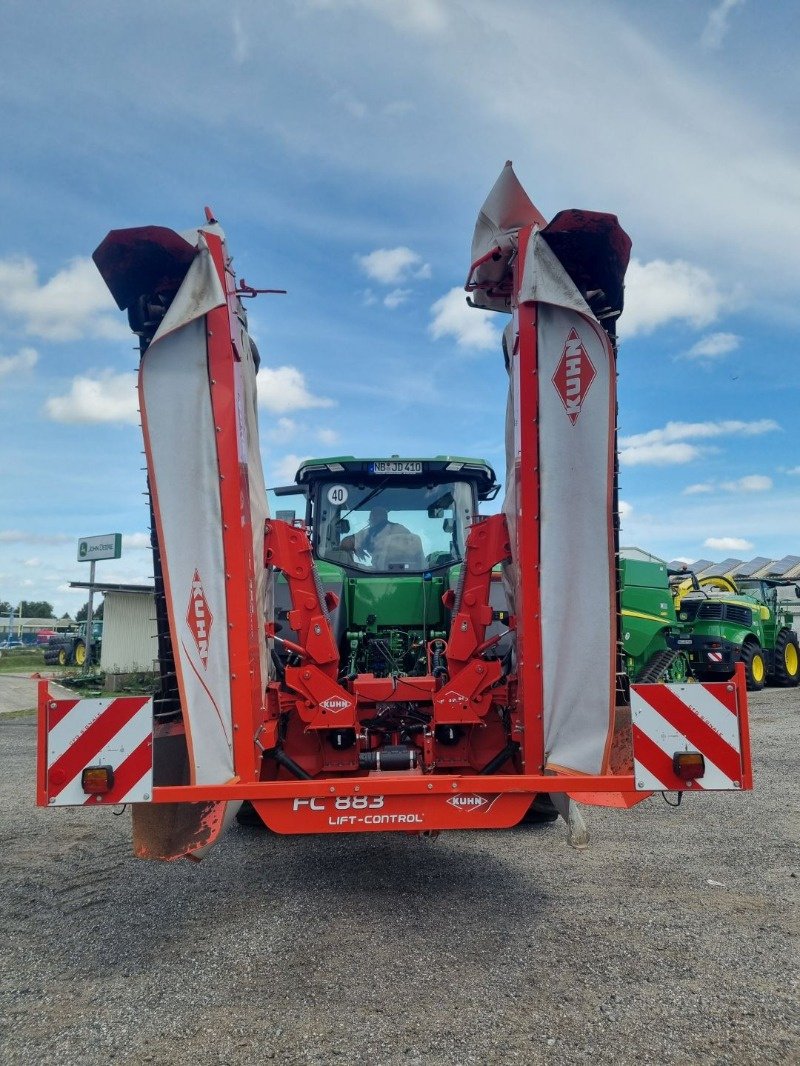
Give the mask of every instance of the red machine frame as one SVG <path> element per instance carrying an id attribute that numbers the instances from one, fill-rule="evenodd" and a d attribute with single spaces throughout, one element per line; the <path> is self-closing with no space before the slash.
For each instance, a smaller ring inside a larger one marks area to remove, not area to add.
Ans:
<path id="1" fill-rule="evenodd" d="M 517 471 L 518 512 L 536 519 L 518 523 L 514 558 L 527 579 L 521 583 L 516 617 L 517 675 L 502 679 L 500 661 L 481 658 L 491 643 L 484 634 L 493 617 L 488 598 L 493 567 L 512 553 L 504 517 L 500 515 L 475 521 L 469 536 L 460 601 L 447 604 L 455 610 L 448 650 L 449 681 L 429 674 L 402 681 L 433 709 L 433 724 L 480 725 L 491 705 L 511 706 L 512 733 L 517 738 L 521 773 L 431 772 L 414 769 L 386 772 L 356 772 L 358 765 L 336 775 L 305 780 L 287 774 L 265 780 L 264 773 L 282 773 L 264 754 L 279 744 L 279 722 L 284 711 L 294 708 L 306 734 L 332 727 L 357 728 L 359 707 L 393 699 L 393 679 L 361 675 L 347 685 L 338 681 L 338 653 L 327 615 L 337 604 L 320 592 L 306 529 L 270 519 L 265 529 L 264 564 L 284 572 L 292 595 L 291 628 L 300 636 L 292 647 L 302 662 L 287 668 L 284 686 L 261 677 L 259 643 L 266 635 L 258 632 L 246 455 L 241 455 L 241 398 L 235 363 L 240 360 L 236 285 L 221 236 L 211 231 L 204 234 L 228 302 L 207 315 L 207 351 L 219 470 L 229 625 L 228 635 L 235 773 L 231 780 L 215 785 L 153 785 L 152 804 L 187 804 L 249 800 L 273 829 L 286 833 L 507 827 L 517 823 L 537 793 L 566 793 L 584 802 L 628 807 L 653 794 L 637 788 L 633 770 L 630 721 L 620 714 L 615 734 L 622 757 L 603 774 L 544 773 L 542 646 L 539 569 L 537 305 L 515 305 L 518 342 L 510 356 L 519 408 L 519 454 L 526 458 Z M 46 737 L 52 702 L 45 682 L 40 689 L 37 803 L 48 804 Z M 743 760 L 742 788 L 752 787 L 744 678 L 740 671 L 735 680 Z M 528 243 L 535 226 L 520 229 L 513 276 L 514 292 L 518 292 Z M 155 725 L 154 743 L 176 727 Z"/>

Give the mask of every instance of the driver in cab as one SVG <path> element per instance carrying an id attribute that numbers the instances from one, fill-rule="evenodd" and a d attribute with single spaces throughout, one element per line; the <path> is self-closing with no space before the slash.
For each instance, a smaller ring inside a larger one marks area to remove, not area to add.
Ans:
<path id="1" fill-rule="evenodd" d="M 396 563 L 400 555 L 406 554 L 409 538 L 418 539 L 402 524 L 389 521 L 387 508 L 378 506 L 370 511 L 368 525 L 354 534 L 344 537 L 340 543 L 340 548 L 345 551 L 353 552 L 358 559 L 364 561 L 368 554 L 371 558 L 371 564 L 374 570 L 388 570 L 390 563 Z"/>

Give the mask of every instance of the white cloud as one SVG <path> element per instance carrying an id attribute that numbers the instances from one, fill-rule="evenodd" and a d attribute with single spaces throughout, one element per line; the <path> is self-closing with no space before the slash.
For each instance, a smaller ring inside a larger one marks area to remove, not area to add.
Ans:
<path id="1" fill-rule="evenodd" d="M 626 275 L 625 290 L 625 307 L 620 322 L 620 335 L 625 338 L 649 333 L 668 322 L 680 320 L 700 329 L 715 320 L 726 302 L 710 272 L 682 260 L 666 261 L 659 259 L 644 263 L 632 258 Z"/>
<path id="2" fill-rule="evenodd" d="M 694 359 L 714 359 L 722 357 L 737 349 L 740 345 L 740 338 L 735 334 L 723 332 L 717 332 L 700 339 L 685 354 L 685 358 Z"/>
<path id="3" fill-rule="evenodd" d="M 685 464 L 699 458 L 702 453 L 700 449 L 694 445 L 682 443 L 660 443 L 644 444 L 626 447 L 620 446 L 619 456 L 620 464 L 628 466 L 645 465 L 661 466 Z"/>
<path id="4" fill-rule="evenodd" d="M 281 414 L 286 412 L 303 409 L 320 408 L 333 406 L 332 400 L 312 394 L 309 390 L 302 372 L 292 366 L 283 366 L 272 368 L 262 365 L 258 375 L 258 405 L 268 411 Z"/>
<path id="5" fill-rule="evenodd" d="M 688 441 L 712 439 L 728 435 L 754 436 L 780 429 L 777 423 L 770 419 L 749 421 L 729 420 L 715 422 L 693 423 L 671 422 L 662 428 L 619 438 L 620 460 L 621 465 L 677 465 L 691 462 L 711 450 L 697 446 Z M 701 490 L 695 486 L 690 486 L 694 494 Z"/>
<path id="6" fill-rule="evenodd" d="M 0 310 L 11 316 L 22 320 L 23 328 L 31 335 L 54 341 L 69 341 L 87 338 L 119 340 L 129 336 L 127 326 L 123 324 L 115 304 L 92 260 L 87 258 L 75 258 L 63 269 L 43 284 L 39 283 L 37 265 L 29 258 L 0 260 Z"/>
<path id="7" fill-rule="evenodd" d="M 142 550 L 151 548 L 150 536 L 145 533 L 137 532 L 139 533 L 122 534 L 122 548 L 128 550 Z"/>
<path id="8" fill-rule="evenodd" d="M 42 559 L 39 557 L 31 557 L 23 561 L 23 566 L 30 568 L 40 568 L 42 565 Z"/>
<path id="9" fill-rule="evenodd" d="M 383 302 L 386 307 L 390 309 L 394 309 L 406 301 L 411 293 L 411 289 L 396 288 L 385 296 Z"/>
<path id="10" fill-rule="evenodd" d="M 360 120 L 365 118 L 368 113 L 367 105 L 347 90 L 341 90 L 331 95 L 331 102 L 343 108 L 345 112 L 352 117 Z"/>
<path id="11" fill-rule="evenodd" d="M 298 432 L 298 423 L 290 418 L 283 416 L 270 423 L 265 434 L 270 440 L 279 443 L 288 443 Z"/>
<path id="12" fill-rule="evenodd" d="M 761 475 L 748 475 L 735 480 L 722 482 L 720 487 L 725 491 L 734 492 L 747 492 L 745 493 L 768 491 L 773 487 L 773 482 L 770 477 Z"/>
<path id="13" fill-rule="evenodd" d="M 404 246 L 400 246 L 392 249 L 378 249 L 366 255 L 356 257 L 356 261 L 363 272 L 373 281 L 387 285 L 397 285 L 412 278 L 429 278 L 431 274 L 430 264 L 424 263 L 419 254 Z"/>
<path id="14" fill-rule="evenodd" d="M 316 438 L 322 443 L 326 445 L 333 445 L 339 441 L 339 434 L 334 430 L 326 428 L 321 428 L 316 431 Z"/>
<path id="15" fill-rule="evenodd" d="M 444 5 L 440 0 L 405 0 L 401 3 L 397 3 L 392 0 L 306 0 L 311 7 L 339 12 L 349 10 L 363 11 L 387 22 L 395 29 L 411 31 L 427 35 L 437 34 L 447 26 L 448 21 Z"/>
<path id="16" fill-rule="evenodd" d="M 139 425 L 138 402 L 135 373 L 116 374 L 111 371 L 107 371 L 97 377 L 81 376 L 73 378 L 69 393 L 62 396 L 52 397 L 46 401 L 44 411 L 51 420 L 70 424 L 111 423 Z"/>
<path id="17" fill-rule="evenodd" d="M 32 369 L 36 364 L 38 360 L 38 354 L 34 349 L 25 347 L 21 349 L 16 355 L 10 356 L 0 356 L 0 378 L 19 373 Z"/>
<path id="18" fill-rule="evenodd" d="M 692 495 L 709 494 L 719 490 L 732 493 L 747 493 L 769 491 L 773 486 L 773 482 L 770 477 L 762 475 L 747 475 L 735 480 L 722 481 L 718 484 L 714 482 L 698 483 L 687 486 L 683 491 L 683 495 Z"/>
<path id="19" fill-rule="evenodd" d="M 386 117 L 402 117 L 415 111 L 415 106 L 411 101 L 405 100 L 396 100 L 389 103 L 383 107 L 382 112 Z"/>
<path id="20" fill-rule="evenodd" d="M 289 453 L 281 458 L 273 462 L 270 469 L 271 476 L 268 485 L 273 486 L 292 483 L 300 464 L 312 456 Z"/>
<path id="21" fill-rule="evenodd" d="M 634 511 L 633 505 L 626 501 L 620 499 L 619 501 L 618 508 L 621 521 L 630 516 Z"/>
<path id="22" fill-rule="evenodd" d="M 250 44 L 248 36 L 245 32 L 240 12 L 234 11 L 232 17 L 233 51 L 233 57 L 234 61 L 237 65 L 241 65 L 248 59 L 250 52 Z"/>
<path id="23" fill-rule="evenodd" d="M 462 288 L 457 287 L 452 289 L 433 304 L 431 308 L 432 320 L 429 326 L 429 334 L 436 340 L 449 336 L 453 336 L 460 347 L 482 350 L 498 349 L 500 344 L 500 335 L 492 325 L 490 317 L 491 313 L 472 308 L 466 303 L 466 295 Z"/>
<path id="24" fill-rule="evenodd" d="M 620 446 L 631 447 L 660 443 L 699 439 L 706 439 L 735 434 L 747 436 L 759 435 L 781 429 L 773 419 L 761 419 L 748 422 L 737 420 L 709 421 L 696 423 L 670 422 L 661 428 L 634 435 L 620 437 Z"/>
<path id="25" fill-rule="evenodd" d="M 754 545 L 753 543 L 742 538 L 732 537 L 710 537 L 705 540 L 703 546 L 709 548 L 720 551 L 748 551 L 753 549 Z"/>
<path id="26" fill-rule="evenodd" d="M 728 21 L 730 14 L 737 7 L 742 6 L 745 0 L 722 0 L 710 11 L 705 27 L 701 36 L 701 43 L 705 49 L 715 50 L 720 48 L 729 28 Z"/>
<path id="27" fill-rule="evenodd" d="M 44 534 L 27 531 L 17 530 L 4 530 L 0 532 L 0 543 L 43 544 L 61 544 L 73 541 L 77 544 L 78 537 L 72 537 L 66 534 Z"/>
<path id="28" fill-rule="evenodd" d="M 800 466 L 795 466 L 797 467 L 789 468 L 786 472 L 790 475 L 800 475 Z"/>

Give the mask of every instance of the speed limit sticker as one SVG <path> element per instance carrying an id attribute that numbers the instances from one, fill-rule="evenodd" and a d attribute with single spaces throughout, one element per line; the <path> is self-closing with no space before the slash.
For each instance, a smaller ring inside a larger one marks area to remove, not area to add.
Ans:
<path id="1" fill-rule="evenodd" d="M 340 485 L 331 485 L 327 491 L 327 499 L 329 503 L 336 506 L 340 506 L 346 503 L 348 498 L 348 490 L 346 486 Z"/>

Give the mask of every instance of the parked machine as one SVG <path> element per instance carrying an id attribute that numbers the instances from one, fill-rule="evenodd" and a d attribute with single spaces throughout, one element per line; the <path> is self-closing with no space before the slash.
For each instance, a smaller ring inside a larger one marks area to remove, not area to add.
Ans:
<path id="1" fill-rule="evenodd" d="M 86 646 L 86 623 L 80 626 L 48 636 L 44 649 L 44 661 L 46 665 L 75 666 L 83 667 L 87 665 Z M 103 624 L 101 620 L 92 623 L 92 650 L 91 655 L 92 663 L 99 662 L 101 653 Z"/>
<path id="2" fill-rule="evenodd" d="M 619 566 L 621 599 L 622 639 L 627 677 L 634 682 L 668 681 L 682 684 L 692 675 L 688 657 L 680 641 L 685 629 L 679 624 L 670 584 L 666 562 L 637 548 L 623 548 L 620 552 Z"/>
<path id="3" fill-rule="evenodd" d="M 671 648 L 688 654 L 693 672 L 702 680 L 728 679 L 733 676 L 737 663 L 743 664 L 748 690 L 760 690 L 767 684 L 789 687 L 797 685 L 800 680 L 800 650 L 797 633 L 792 629 L 792 615 L 778 601 L 778 591 L 783 583 L 763 578 L 744 578 L 738 580 L 725 576 L 696 577 L 679 575 L 675 590 L 676 615 L 683 631 L 670 636 Z M 795 595 L 800 597 L 800 586 L 794 586 Z"/>
<path id="4" fill-rule="evenodd" d="M 500 829 L 518 824 L 538 795 L 550 794 L 576 845 L 587 839 L 577 803 L 630 807 L 657 791 L 752 788 L 744 675 L 717 685 L 617 684 L 623 670 L 617 561 L 615 335 L 631 243 L 613 215 L 564 211 L 548 223 L 531 203 L 508 163 L 478 215 L 466 288 L 474 305 L 509 314 L 503 345 L 510 386 L 506 425 L 507 468 L 502 512 L 481 518 L 476 502 L 496 490 L 487 464 L 464 458 L 335 458 L 304 464 L 297 475 L 308 505 L 303 515 L 269 516 L 261 467 L 256 408 L 257 353 L 249 338 L 243 302 L 257 291 L 236 281 L 222 231 L 208 209 L 206 224 L 187 235 L 156 227 L 111 232 L 94 254 L 96 264 L 140 341 L 139 396 L 152 510 L 161 687 L 155 698 L 55 701 L 40 687 L 39 804 L 132 804 L 135 853 L 146 858 L 196 856 L 215 841 L 240 802 L 247 801 L 267 826 L 283 833 Z"/>

